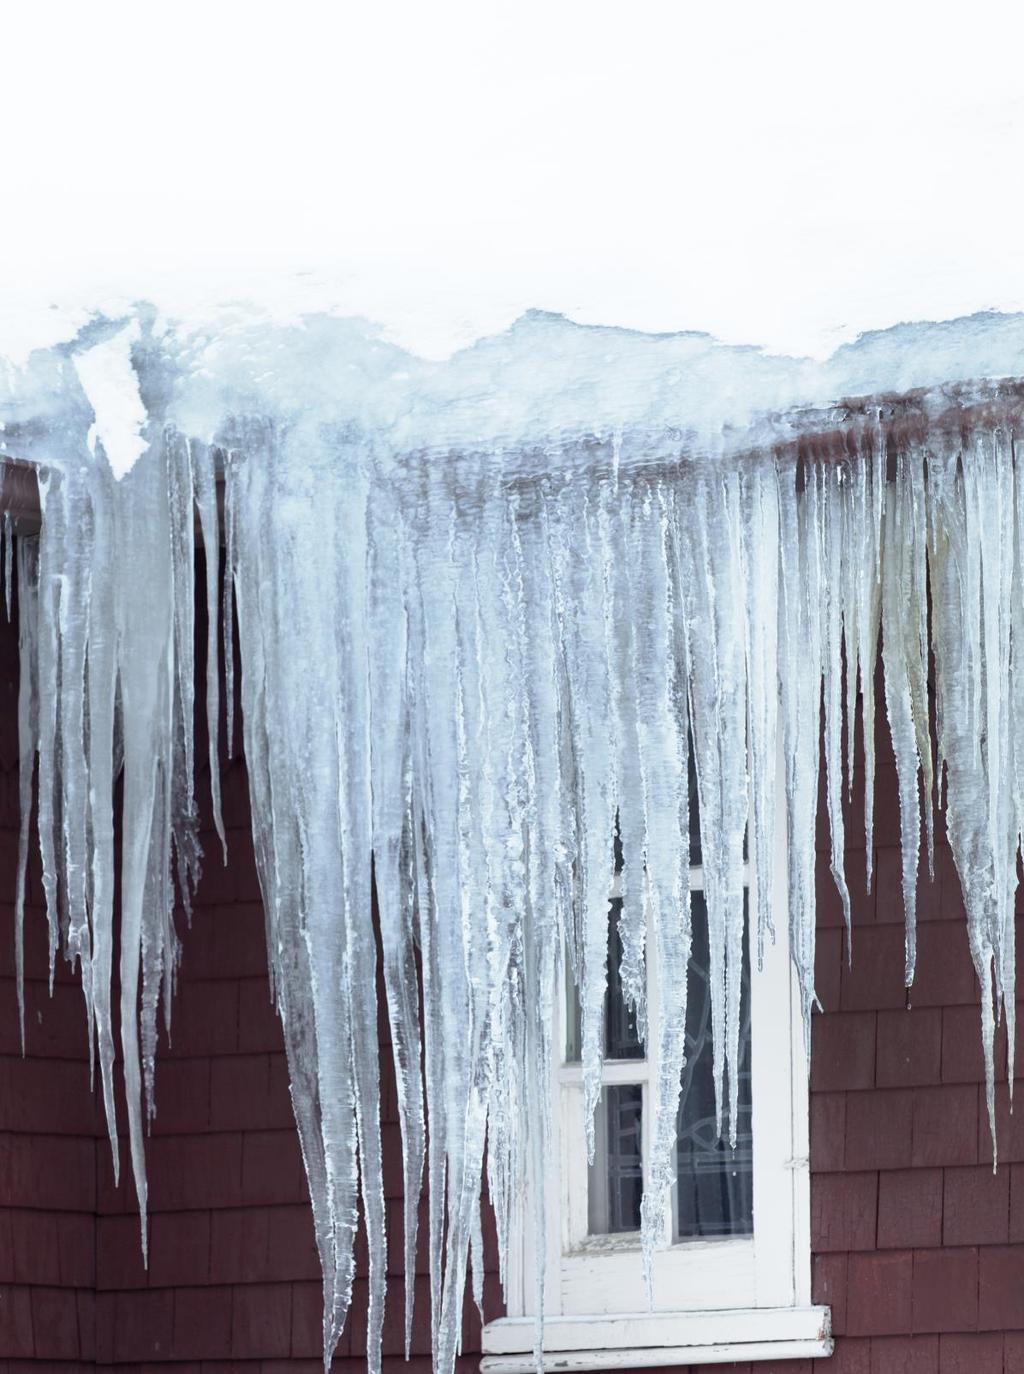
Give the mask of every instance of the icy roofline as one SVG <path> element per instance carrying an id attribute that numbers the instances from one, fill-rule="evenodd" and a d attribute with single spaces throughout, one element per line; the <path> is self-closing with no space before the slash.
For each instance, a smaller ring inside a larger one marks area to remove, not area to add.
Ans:
<path id="1" fill-rule="evenodd" d="M 916 414 L 933 426 L 955 421 L 965 408 L 1017 401 L 1024 372 L 1024 315 L 985 313 L 945 322 L 907 324 L 862 336 L 823 361 L 770 355 L 757 348 L 722 344 L 704 333 L 647 334 L 615 327 L 586 326 L 540 312 L 528 312 L 506 331 L 479 341 L 442 362 L 421 358 L 385 341 L 367 321 L 311 314 L 290 325 L 271 325 L 237 308 L 204 322 L 163 320 L 150 306 L 139 305 L 132 315 L 114 321 L 98 317 L 66 343 L 34 353 L 24 364 L 0 361 L 0 414 L 8 453 L 40 461 L 61 461 L 46 436 L 60 430 L 65 457 L 74 432 L 116 454 L 115 472 L 127 471 L 144 425 L 167 422 L 201 440 L 232 443 L 239 416 L 292 426 L 323 425 L 371 440 L 381 454 L 490 454 L 504 463 L 546 462 L 555 450 L 583 452 L 591 442 L 623 441 L 623 461 L 741 453 L 856 427 L 878 408 L 886 422 Z"/>

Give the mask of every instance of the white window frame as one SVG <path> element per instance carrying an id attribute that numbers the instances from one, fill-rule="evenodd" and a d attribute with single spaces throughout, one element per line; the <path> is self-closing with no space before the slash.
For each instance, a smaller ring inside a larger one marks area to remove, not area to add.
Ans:
<path id="1" fill-rule="evenodd" d="M 589 1370 L 819 1357 L 832 1354 L 830 1308 L 811 1304 L 811 1282 L 807 1060 L 797 981 L 790 961 L 787 888 L 787 850 L 781 751 L 774 876 L 775 943 L 767 941 L 761 970 L 753 959 L 750 979 L 753 1161 L 753 1236 L 666 1244 L 654 1257 L 654 1306 L 648 1306 L 637 1235 L 588 1238 L 586 1170 L 579 1064 L 564 1064 L 566 999 L 560 996 L 553 1089 L 552 1139 L 545 1185 L 548 1202 L 546 1300 L 543 1348 L 547 1367 L 560 1370 Z M 484 1325 L 482 1374 L 532 1374 L 535 1331 L 532 1209 L 524 1204 L 518 1210 L 509 1251 L 506 1316 Z M 649 1045 L 647 1073 L 638 1075 L 638 1061 L 611 1061 L 604 1066 L 602 1081 L 608 1084 L 656 1080 Z M 657 970 L 652 959 L 647 968 L 649 1002 L 657 1011 Z M 699 868 L 691 871 L 691 890 L 703 886 Z M 645 1087 L 645 1122 L 650 1120 Z"/>

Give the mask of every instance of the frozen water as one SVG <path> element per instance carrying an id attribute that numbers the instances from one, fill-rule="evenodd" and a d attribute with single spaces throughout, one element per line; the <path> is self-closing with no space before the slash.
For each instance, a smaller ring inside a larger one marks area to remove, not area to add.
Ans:
<path id="1" fill-rule="evenodd" d="M 199 862 L 193 752 L 196 519 L 205 550 L 206 706 L 214 824 L 226 859 L 217 767 L 222 711 L 231 750 L 237 619 L 244 740 L 272 990 L 283 1031 L 323 1273 L 325 1351 L 335 1348 L 351 1302 L 359 1215 L 369 1240 L 368 1366 L 378 1370 L 387 1260 L 380 1117 L 377 987 L 384 989 L 403 1142 L 406 1342 L 410 1340 L 419 1196 L 425 1176 L 435 1367 L 453 1369 L 468 1270 L 480 1297 L 482 1174 L 495 1210 L 503 1273 L 527 1175 L 542 1181 L 551 1139 L 550 1081 L 556 1001 L 567 966 L 579 993 L 589 1144 L 602 1060 L 609 898 L 618 868 L 623 990 L 658 1064 L 643 1231 L 647 1261 L 663 1230 L 685 1043 L 691 750 L 698 795 L 720 1130 L 735 1135 L 745 886 L 758 953 L 786 919 L 806 1024 L 814 1002 L 815 875 L 821 754 L 833 876 L 849 922 L 844 853 L 858 713 L 863 742 L 868 881 L 871 877 L 877 655 L 899 780 L 908 983 L 913 979 L 921 833 L 931 868 L 938 805 L 960 875 L 978 978 L 991 1114 L 996 1023 L 1014 1032 L 1014 895 L 1024 818 L 1024 483 L 1015 448 L 1023 409 L 1014 378 L 1024 375 L 1024 319 L 990 316 L 869 336 L 821 364 L 722 346 L 702 335 L 643 336 L 535 315 L 441 364 L 407 356 L 358 322 L 317 318 L 277 332 L 239 320 L 215 336 L 140 313 L 130 321 L 94 321 L 75 341 L 0 370 L 2 450 L 38 466 L 42 531 L 17 540 L 22 818 L 15 920 L 19 976 L 34 764 L 50 948 L 79 966 L 116 1167 L 112 970 L 117 957 L 130 1155 L 145 1233 L 144 1121 L 152 1114 L 160 1009 L 168 1023 L 179 952 L 175 905 L 188 910 Z M 787 911 L 773 911 L 779 749 L 788 855 Z M 533 1187 L 538 1307 L 543 1305 L 544 1188 Z M 123 779 L 121 873 L 114 874 L 114 786 Z M 646 960 L 659 963 L 659 996 L 647 998 Z M 13 576 L 8 528 L 2 564 L 8 593 Z M 116 950 L 112 919 L 118 886 L 123 920 Z"/>

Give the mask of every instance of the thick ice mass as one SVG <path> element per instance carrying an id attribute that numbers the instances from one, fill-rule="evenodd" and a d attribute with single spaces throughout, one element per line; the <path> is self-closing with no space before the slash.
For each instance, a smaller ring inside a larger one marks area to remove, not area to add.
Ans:
<path id="1" fill-rule="evenodd" d="M 355 1232 L 362 1216 L 369 1252 L 368 1368 L 379 1369 L 386 1266 L 377 1017 L 378 975 L 385 994 L 403 1139 L 405 1273 L 414 1273 L 419 1196 L 425 1177 L 434 1367 L 454 1368 L 468 1268 L 479 1294 L 481 1178 L 495 1210 L 502 1267 L 526 1173 L 544 1179 L 555 1002 L 566 966 L 579 989 L 587 1111 L 598 1101 L 610 893 L 620 857 L 622 986 L 660 1060 L 643 1228 L 647 1256 L 663 1229 L 685 1045 L 691 764 L 696 782 L 710 950 L 715 1081 L 721 1130 L 735 1133 L 745 886 L 755 950 L 787 919 L 806 1026 L 813 1006 L 816 842 L 822 769 L 832 872 L 849 922 L 844 854 L 857 730 L 863 743 L 868 876 L 871 881 L 877 663 L 899 777 L 908 985 L 914 976 L 916 887 L 943 824 L 964 889 L 993 1117 L 994 1039 L 1002 1018 L 1013 1050 L 1015 896 L 1024 814 L 1024 475 L 1015 449 L 1023 412 L 1024 318 L 991 316 L 871 335 L 822 364 L 724 347 L 702 335 L 643 336 L 534 316 L 440 365 L 409 357 L 355 322 L 310 318 L 302 329 L 189 332 L 142 312 L 136 321 L 94 322 L 76 341 L 0 370 L 1 451 L 37 468 L 42 517 L 38 536 L 3 529 L 6 596 L 16 580 L 20 643 L 20 837 L 15 929 L 19 977 L 34 771 L 50 946 L 79 967 L 116 1170 L 115 1035 L 123 1052 L 131 1163 L 146 1237 L 145 1122 L 152 1115 L 160 1017 L 168 1025 L 180 950 L 174 911 L 188 906 L 199 868 L 193 743 L 196 529 L 205 547 L 206 681 L 213 819 L 223 845 L 216 744 L 235 699 L 233 625 L 237 616 L 242 724 L 273 995 L 281 1019 L 323 1273 L 325 1352 L 336 1346 L 352 1297 Z M 776 816 L 788 836 L 788 912 L 773 911 Z M 114 783 L 123 781 L 121 868 L 115 873 Z M 645 963 L 660 966 L 658 1002 L 647 1000 Z M 536 1235 L 552 1200 L 532 1190 Z"/>

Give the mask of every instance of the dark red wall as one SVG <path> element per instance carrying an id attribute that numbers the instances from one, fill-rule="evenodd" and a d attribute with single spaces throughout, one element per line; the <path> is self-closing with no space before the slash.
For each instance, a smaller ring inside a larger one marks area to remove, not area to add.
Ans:
<path id="1" fill-rule="evenodd" d="M 847 966 L 841 914 L 823 854 L 819 856 L 818 987 L 826 1014 L 814 1017 L 811 1092 L 812 1235 L 816 1299 L 831 1304 L 838 1345 L 831 1369 L 876 1374 L 995 1374 L 1024 1372 L 1024 1136 L 1019 1115 L 1009 1118 L 1005 1083 L 998 1088 L 999 1171 L 994 1176 L 984 1090 L 977 985 L 969 955 L 961 890 L 948 847 L 939 839 L 934 883 L 924 875 L 918 885 L 918 960 L 910 1011 L 901 975 L 904 944 L 896 776 L 887 742 L 879 738 L 875 892 L 865 893 L 860 805 L 848 819 L 847 870 L 854 892 L 852 969 Z M 999 1072 L 1005 1077 L 1005 1043 L 998 1055 Z"/>
<path id="2" fill-rule="evenodd" d="M 11 630 L 0 625 L 0 1374 L 25 1368 L 208 1371 L 319 1371 L 321 1290 L 304 1177 L 292 1122 L 280 1029 L 268 1001 L 261 911 L 251 849 L 244 766 L 234 762 L 224 776 L 231 865 L 222 869 L 213 833 L 205 832 L 206 868 L 192 931 L 186 931 L 172 1045 L 162 1045 L 157 1074 L 158 1115 L 149 1144 L 151 1270 L 142 1269 L 133 1189 L 127 1179 L 114 1189 L 102 1115 L 89 1093 L 84 1015 L 79 985 L 60 963 L 52 1002 L 46 995 L 45 927 L 35 873 L 28 916 L 28 1058 L 19 1055 L 13 974 L 12 902 L 17 828 L 15 649 Z M 849 816 L 849 874 L 854 890 L 854 965 L 847 969 L 839 908 L 822 854 L 819 909 L 819 990 L 826 1014 L 815 1017 L 811 1093 L 812 1217 L 815 1298 L 832 1306 L 837 1351 L 830 1361 L 706 1367 L 708 1373 L 795 1374 L 991 1374 L 1024 1372 L 1024 1124 L 1007 1114 L 1005 1088 L 1000 1089 L 1001 1170 L 993 1177 L 984 1103 L 976 988 L 968 953 L 959 887 L 948 852 L 940 845 L 935 884 L 921 883 L 918 975 L 909 1012 L 901 977 L 903 940 L 895 776 L 883 743 L 877 790 L 876 891 L 866 896 L 859 806 Z M 384 1105 L 393 1277 L 384 1339 L 388 1369 L 429 1370 L 428 1297 L 424 1272 L 418 1273 L 415 1356 L 410 1367 L 402 1361 L 400 1146 L 390 1074 L 385 1075 Z M 363 1369 L 364 1281 L 362 1277 L 335 1370 Z M 477 1368 L 478 1321 L 467 1307 L 464 1368 Z"/>

